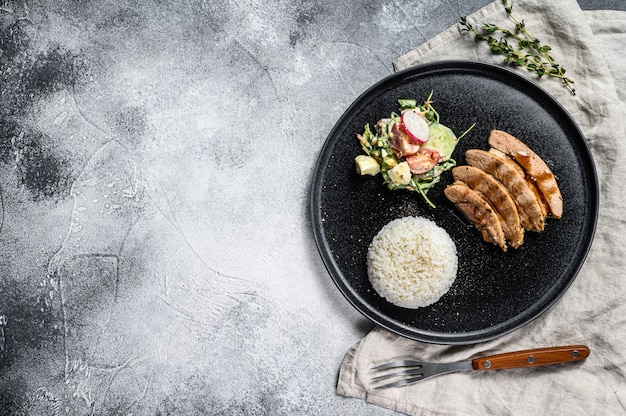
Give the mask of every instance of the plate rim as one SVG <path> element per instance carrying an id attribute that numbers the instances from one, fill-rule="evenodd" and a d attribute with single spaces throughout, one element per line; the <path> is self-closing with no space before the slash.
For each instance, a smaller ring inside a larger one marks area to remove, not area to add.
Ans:
<path id="1" fill-rule="evenodd" d="M 450 59 L 434 61 L 410 67 L 388 75 L 373 84 L 355 98 L 338 119 L 326 137 L 316 160 L 309 204 L 310 215 L 315 243 L 325 267 L 336 287 L 354 308 L 373 323 L 407 338 L 427 343 L 449 345 L 465 345 L 488 341 L 508 334 L 526 325 L 544 314 L 565 294 L 576 279 L 591 249 L 597 227 L 600 201 L 599 182 L 595 161 L 582 131 L 574 119 L 564 106 L 544 88 L 532 80 L 504 67 L 479 61 Z M 462 332 L 452 332 L 446 333 L 423 330 L 396 322 L 384 322 L 394 320 L 386 317 L 366 302 L 346 284 L 343 274 L 334 257 L 325 236 L 321 207 L 323 173 L 332 154 L 332 149 L 338 140 L 331 140 L 358 104 L 386 83 L 412 75 L 426 74 L 432 72 L 470 70 L 481 72 L 496 73 L 502 77 L 512 77 L 516 82 L 524 84 L 533 89 L 533 93 L 541 96 L 541 101 L 548 100 L 566 119 L 570 127 L 575 129 L 582 142 L 570 141 L 583 151 L 576 153 L 589 164 L 592 172 L 589 172 L 590 194 L 593 204 L 589 211 L 594 214 L 585 225 L 589 227 L 589 237 L 579 262 L 572 271 L 572 275 L 556 295 L 548 291 L 536 301 L 538 302 L 550 294 L 550 299 L 534 312 L 530 318 L 520 320 L 512 325 L 506 325 L 520 316 L 519 315 L 489 327 L 489 333 L 485 335 L 485 329 Z"/>

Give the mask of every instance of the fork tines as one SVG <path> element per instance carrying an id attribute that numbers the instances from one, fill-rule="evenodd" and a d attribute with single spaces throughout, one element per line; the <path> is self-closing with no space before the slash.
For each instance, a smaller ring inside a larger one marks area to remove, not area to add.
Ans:
<path id="1" fill-rule="evenodd" d="M 391 370 L 400 368 L 403 370 L 388 372 L 372 378 L 372 382 L 375 384 L 380 381 L 400 378 L 400 379 L 387 384 L 376 386 L 373 388 L 378 389 L 404 386 L 419 381 L 423 378 L 422 363 L 418 361 L 410 360 L 402 360 L 384 364 L 371 368 L 371 371 L 378 371 Z"/>
<path id="2" fill-rule="evenodd" d="M 383 370 L 394 368 L 423 366 L 421 361 L 406 359 L 405 360 L 401 360 L 390 362 L 371 368 L 372 371 Z"/>

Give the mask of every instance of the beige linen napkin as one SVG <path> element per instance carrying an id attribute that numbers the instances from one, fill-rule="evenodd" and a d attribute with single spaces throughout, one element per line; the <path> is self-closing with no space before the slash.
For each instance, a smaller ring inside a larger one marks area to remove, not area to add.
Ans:
<path id="1" fill-rule="evenodd" d="M 341 366 L 337 388 L 339 394 L 363 399 L 372 403 L 412 415 L 614 415 L 626 413 L 626 255 L 626 193 L 622 184 L 626 175 L 626 139 L 623 126 L 626 92 L 624 85 L 626 58 L 622 53 L 626 38 L 626 12 L 582 12 L 575 0 L 546 1 L 540 0 L 518 0 L 512 2 L 514 15 L 526 22 L 529 32 L 553 48 L 552 54 L 574 80 L 577 94 L 573 96 L 558 80 L 545 77 L 539 80 L 526 70 L 518 69 L 519 73 L 533 79 L 557 98 L 577 121 L 587 140 L 596 162 L 601 188 L 600 215 L 592 249 L 575 282 L 553 308 L 523 328 L 492 341 L 470 346 L 446 346 L 427 344 L 406 339 L 377 327 L 348 352 Z M 450 361 L 472 358 L 478 355 L 565 344 L 587 344 L 592 350 L 587 361 L 557 367 L 447 374 L 408 387 L 379 390 L 372 390 L 369 379 L 372 364 L 407 355 L 434 361 Z M 398 70 L 422 63 L 445 59 L 468 59 L 500 64 L 503 56 L 491 54 L 485 43 L 476 43 L 456 25 L 396 60 L 393 65 Z M 469 17 L 477 25 L 487 22 L 509 27 L 511 23 L 506 16 L 501 1 L 497 0 Z"/>

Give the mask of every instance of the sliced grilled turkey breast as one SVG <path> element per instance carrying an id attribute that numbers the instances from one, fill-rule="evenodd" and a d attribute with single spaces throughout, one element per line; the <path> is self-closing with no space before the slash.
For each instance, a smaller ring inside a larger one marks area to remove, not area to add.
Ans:
<path id="1" fill-rule="evenodd" d="M 540 206 L 544 220 L 548 215 L 549 209 L 545 200 L 542 194 L 534 181 L 528 177 L 527 173 L 524 170 L 519 164 L 506 154 L 503 152 L 494 148 L 490 148 L 488 152 L 501 157 L 513 168 L 517 170 L 526 180 L 530 189 L 536 196 L 540 204 Z"/>
<path id="2" fill-rule="evenodd" d="M 544 160 L 525 144 L 509 133 L 499 130 L 492 130 L 488 139 L 490 146 L 503 152 L 508 155 L 518 163 L 536 184 L 546 202 L 553 217 L 557 219 L 561 219 L 563 212 L 563 199 L 555 177 L 551 170 L 547 165 Z"/>
<path id="3" fill-rule="evenodd" d="M 492 175 L 502 183 L 508 190 L 516 204 L 520 218 L 521 223 L 527 230 L 536 231 L 541 231 L 544 229 L 545 221 L 537 195 L 531 190 L 524 176 L 514 168 L 503 158 L 483 150 L 475 149 L 471 149 L 466 152 L 466 163 L 480 169 Z"/>
<path id="4" fill-rule="evenodd" d="M 500 221 L 504 235 L 506 239 L 512 247 L 517 248 L 523 244 L 524 238 L 524 230 L 521 224 L 517 208 L 513 199 L 504 185 L 489 174 L 480 169 L 473 166 L 464 165 L 453 168 L 452 173 L 455 180 L 462 182 L 481 195 L 485 197 L 487 201 L 496 212 Z"/>
<path id="5" fill-rule="evenodd" d="M 501 223 L 496 213 L 486 201 L 476 192 L 462 182 L 456 182 L 445 188 L 444 192 L 446 196 L 466 217 L 480 232 L 484 241 L 498 245 L 503 251 L 507 251 L 507 247 Z"/>

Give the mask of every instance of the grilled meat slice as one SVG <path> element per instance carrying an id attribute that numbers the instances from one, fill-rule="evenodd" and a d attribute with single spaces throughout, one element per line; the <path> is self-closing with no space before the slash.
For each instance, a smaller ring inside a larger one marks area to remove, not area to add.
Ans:
<path id="1" fill-rule="evenodd" d="M 546 202 L 553 217 L 557 219 L 561 218 L 563 213 L 563 199 L 555 177 L 551 170 L 547 165 L 544 160 L 525 144 L 510 134 L 500 130 L 492 130 L 488 140 L 489 145 L 507 154 L 521 166 L 527 174 L 536 184 Z"/>
<path id="2" fill-rule="evenodd" d="M 523 244 L 524 238 L 524 230 L 521 224 L 517 208 L 514 201 L 506 188 L 497 180 L 491 175 L 476 167 L 464 165 L 455 167 L 452 171 L 454 179 L 464 183 L 480 195 L 485 197 L 487 201 L 496 212 L 500 221 L 505 238 L 513 248 L 517 248 Z"/>
<path id="3" fill-rule="evenodd" d="M 449 200 L 453 203 L 480 232 L 484 241 L 498 245 L 504 251 L 508 250 L 501 224 L 497 214 L 483 198 L 464 183 L 458 181 L 445 188 L 444 193 Z"/>
<path id="4" fill-rule="evenodd" d="M 466 152 L 466 160 L 467 164 L 478 168 L 492 175 L 502 183 L 507 189 L 513 198 L 517 206 L 521 223 L 527 230 L 536 231 L 541 231 L 544 229 L 545 221 L 538 198 L 530 188 L 525 178 L 503 158 L 483 150 L 475 149 L 471 149 Z"/>
<path id="5" fill-rule="evenodd" d="M 549 209 L 545 200 L 542 194 L 534 181 L 531 179 L 520 165 L 503 152 L 494 148 L 490 148 L 489 152 L 498 156 L 502 158 L 513 168 L 517 170 L 526 180 L 530 189 L 536 196 L 540 204 L 541 211 L 544 219 L 548 216 Z"/>

